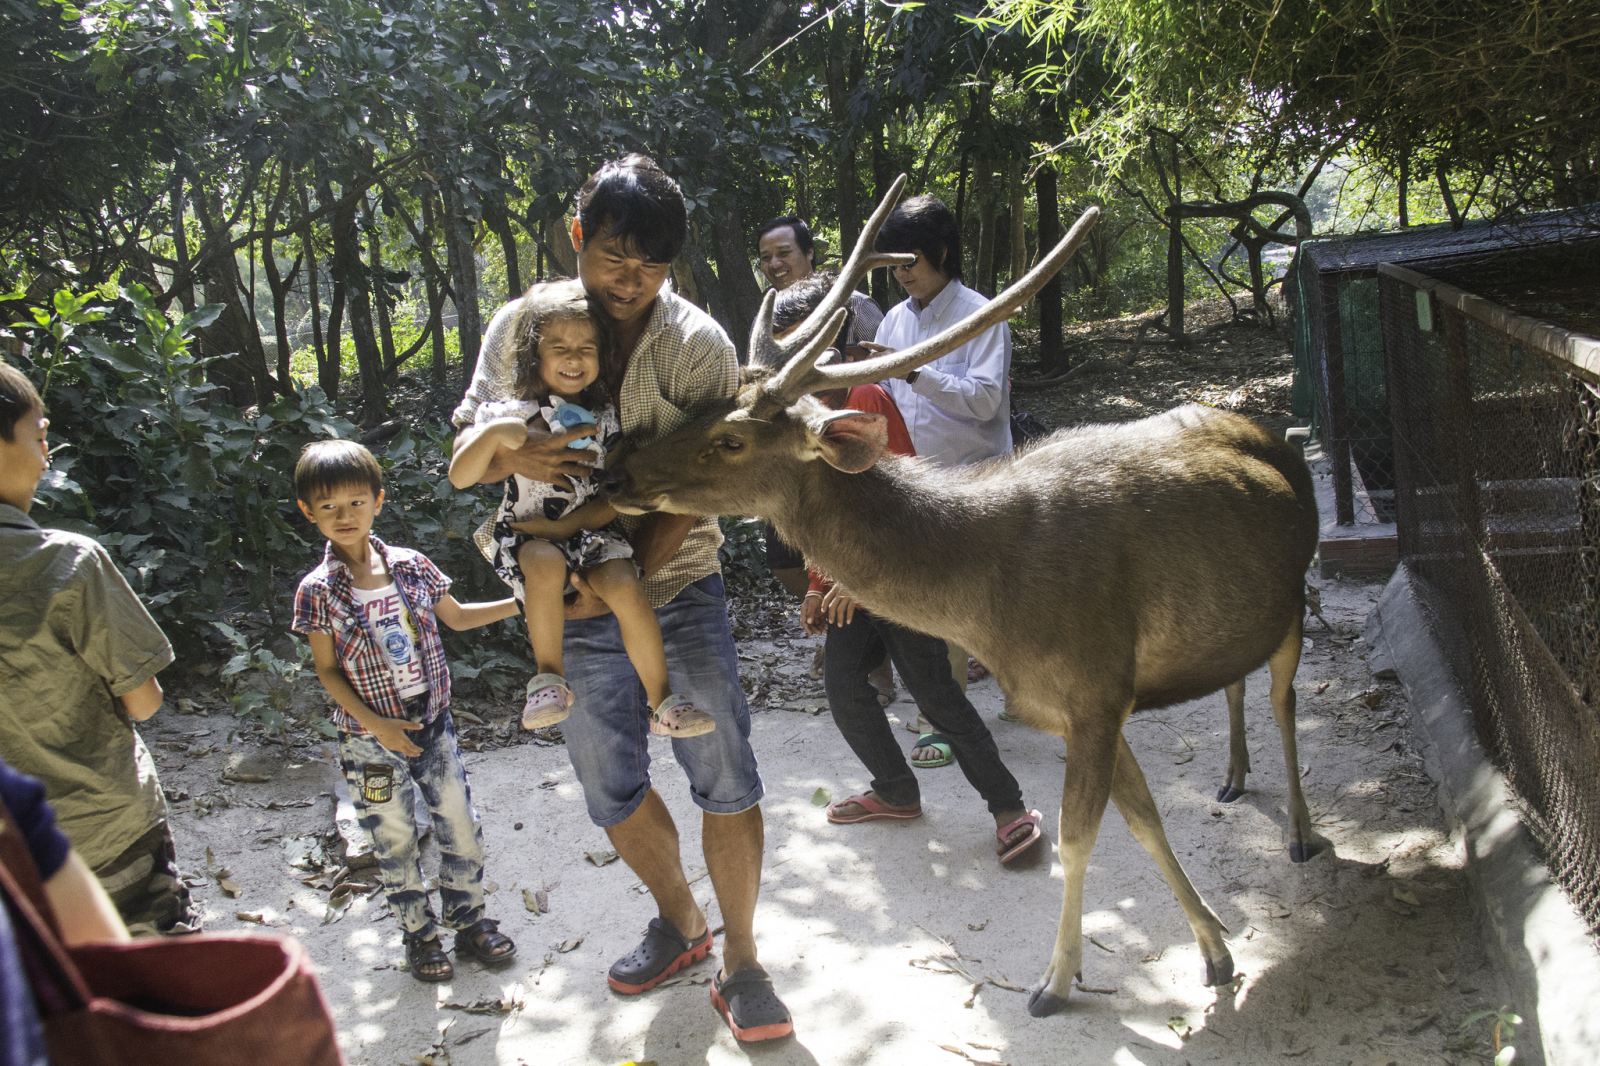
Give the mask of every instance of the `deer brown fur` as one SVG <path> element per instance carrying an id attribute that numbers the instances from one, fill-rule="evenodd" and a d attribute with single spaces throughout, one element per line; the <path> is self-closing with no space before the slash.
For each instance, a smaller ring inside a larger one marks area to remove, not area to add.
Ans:
<path id="1" fill-rule="evenodd" d="M 757 374 L 732 401 L 625 460 L 613 477 L 613 503 L 622 511 L 761 515 L 871 611 L 900 624 L 954 641 L 988 664 L 1024 722 L 1068 742 L 1059 839 L 1066 890 L 1054 953 L 1028 1004 L 1037 1016 L 1061 1007 L 1081 966 L 1083 879 L 1106 802 L 1114 799 L 1138 842 L 1152 855 L 1187 916 L 1204 957 L 1207 984 L 1227 983 L 1234 973 L 1221 922 L 1195 891 L 1168 845 L 1157 809 L 1121 729 L 1130 713 L 1227 689 L 1235 739 L 1225 791 L 1243 783 L 1242 702 L 1244 676 L 1266 662 L 1288 767 L 1291 858 L 1309 858 L 1312 841 L 1295 755 L 1293 678 L 1300 657 L 1305 570 L 1315 550 L 1318 525 L 1311 478 L 1297 449 L 1236 414 L 1191 405 L 1131 424 L 1065 429 L 1018 455 L 955 470 L 885 455 L 882 418 L 826 408 L 806 394 L 905 372 L 955 346 L 944 336 L 858 364 L 815 366 L 840 317 L 826 304 L 781 346 L 770 339 L 770 299 L 752 334 L 753 357 L 776 372 Z M 1031 274 L 979 312 L 993 324 L 1019 305 L 1062 264 L 1093 222 L 1092 213 Z M 839 283 L 846 294 L 865 263 L 889 260 L 865 252 L 898 192 L 898 183 L 869 224 Z M 974 335 L 971 319 L 946 332 Z"/>

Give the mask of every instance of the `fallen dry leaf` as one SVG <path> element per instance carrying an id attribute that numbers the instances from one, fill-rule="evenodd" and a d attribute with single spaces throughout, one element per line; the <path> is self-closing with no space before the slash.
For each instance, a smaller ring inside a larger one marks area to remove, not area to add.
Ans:
<path id="1" fill-rule="evenodd" d="M 811 798 L 811 805 L 818 807 L 824 807 L 828 805 L 830 801 L 830 792 L 826 789 L 820 787 L 816 789 Z"/>
<path id="2" fill-rule="evenodd" d="M 585 852 L 586 857 L 590 863 L 598 867 L 602 867 L 612 862 L 616 861 L 619 857 L 618 853 L 614 851 L 597 851 L 595 852 Z"/>
<path id="3" fill-rule="evenodd" d="M 265 925 L 266 921 L 264 914 L 256 912 L 252 912 L 236 911 L 234 916 L 237 920 L 254 924 Z"/>
<path id="4" fill-rule="evenodd" d="M 584 940 L 584 936 L 579 936 L 564 940 L 556 946 L 557 953 L 568 953 L 581 946 Z"/>
<path id="5" fill-rule="evenodd" d="M 522 895 L 526 909 L 532 914 L 537 915 L 549 912 L 547 893 L 542 890 L 536 891 L 524 888 Z"/>
<path id="6" fill-rule="evenodd" d="M 223 874 L 219 874 L 218 879 L 218 885 L 225 894 L 232 898 L 236 898 L 242 895 L 242 888 L 239 884 Z"/>

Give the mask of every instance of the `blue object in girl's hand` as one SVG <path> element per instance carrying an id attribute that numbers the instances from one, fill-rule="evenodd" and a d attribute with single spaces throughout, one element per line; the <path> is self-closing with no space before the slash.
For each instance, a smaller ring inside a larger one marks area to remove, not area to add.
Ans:
<path id="1" fill-rule="evenodd" d="M 594 415 L 587 409 L 577 404 L 562 402 L 553 413 L 554 420 L 562 430 L 584 425 L 596 425 L 597 421 Z M 583 450 L 590 448 L 594 443 L 594 437 L 584 437 L 571 441 L 568 446 L 570 449 Z"/>

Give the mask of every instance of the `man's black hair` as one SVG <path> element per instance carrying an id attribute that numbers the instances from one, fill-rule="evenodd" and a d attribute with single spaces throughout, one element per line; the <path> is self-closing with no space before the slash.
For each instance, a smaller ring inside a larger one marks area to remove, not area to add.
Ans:
<path id="1" fill-rule="evenodd" d="M 814 238 L 807 222 L 794 214 L 774 217 L 762 224 L 755 235 L 758 251 L 761 240 L 770 232 L 777 229 L 787 227 L 793 231 L 796 245 L 815 267 Z"/>
<path id="2" fill-rule="evenodd" d="M 831 272 L 816 272 L 778 292 L 774 305 L 773 320 L 773 330 L 775 334 L 781 333 L 797 325 L 807 317 L 822 303 L 837 280 L 837 276 Z M 838 333 L 839 339 L 849 335 L 854 312 L 846 302 L 846 317 Z"/>
<path id="3" fill-rule="evenodd" d="M 952 279 L 962 279 L 961 235 L 955 216 L 944 203 L 932 195 L 923 194 L 898 205 L 883 225 L 875 243 L 876 250 L 881 252 L 918 253 L 927 256 L 935 267 Z"/>
<path id="4" fill-rule="evenodd" d="M 650 262 L 669 263 L 676 257 L 686 241 L 687 228 L 685 203 L 679 186 L 650 157 L 635 153 L 604 163 L 577 192 L 576 205 L 584 242 L 615 236 L 628 251 Z"/>
<path id="5" fill-rule="evenodd" d="M 21 371 L 4 360 L 0 358 L 0 436 L 8 442 L 14 442 L 16 425 L 25 417 L 34 412 L 43 413 L 43 404 L 40 396 L 34 385 Z"/>

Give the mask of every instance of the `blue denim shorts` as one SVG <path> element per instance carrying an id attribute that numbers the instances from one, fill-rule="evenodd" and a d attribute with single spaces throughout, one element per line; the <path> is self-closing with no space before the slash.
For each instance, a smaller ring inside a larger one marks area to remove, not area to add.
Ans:
<path id="1" fill-rule="evenodd" d="M 764 792 L 750 741 L 750 713 L 737 673 L 737 656 L 729 625 L 722 576 L 714 573 L 691 584 L 656 612 L 662 632 L 671 689 L 717 720 L 715 731 L 697 737 L 670 740 L 674 757 L 687 774 L 693 801 L 706 812 L 734 815 L 756 805 Z M 607 827 L 623 822 L 640 806 L 651 787 L 647 699 L 643 688 L 625 652 L 615 616 L 567 621 L 564 633 L 565 676 L 575 696 L 572 714 L 561 726 L 571 762 L 584 792 L 589 815 L 596 826 Z"/>

